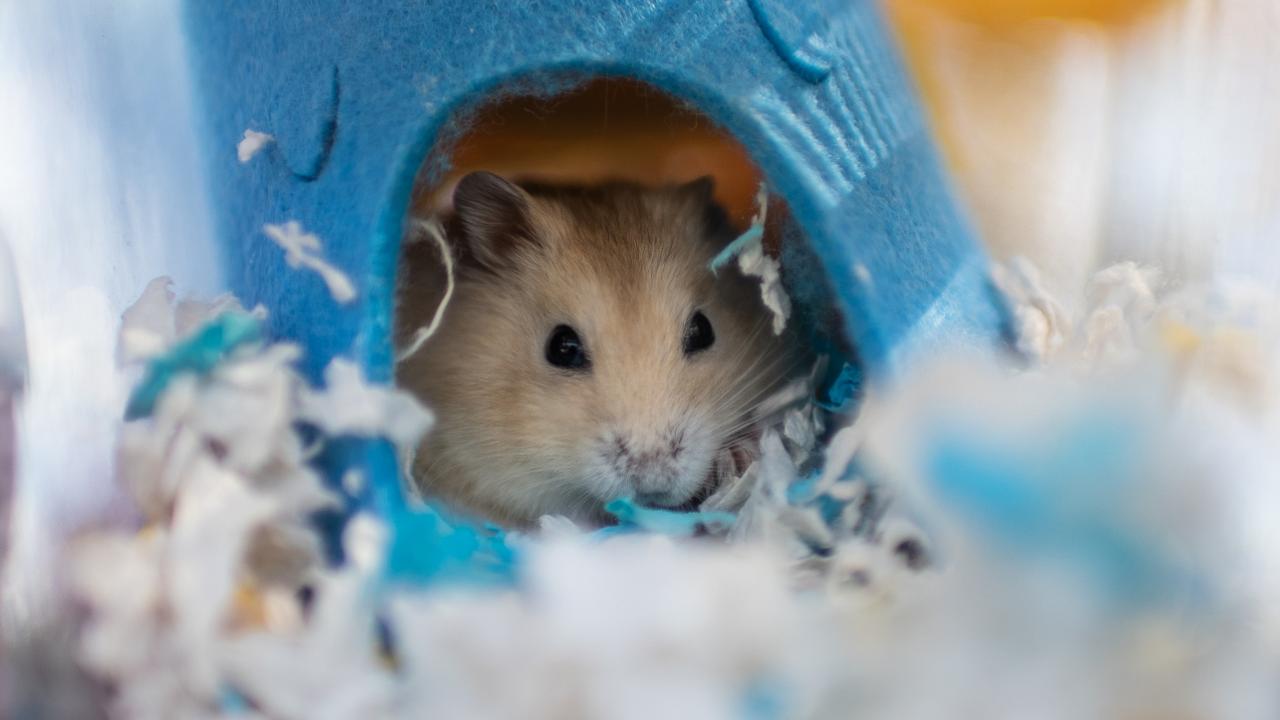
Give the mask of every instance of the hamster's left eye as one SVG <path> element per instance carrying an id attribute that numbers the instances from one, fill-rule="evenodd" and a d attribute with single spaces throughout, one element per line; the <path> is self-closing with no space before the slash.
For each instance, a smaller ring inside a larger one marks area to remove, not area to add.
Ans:
<path id="1" fill-rule="evenodd" d="M 684 333 L 683 342 L 683 351 L 686 356 L 708 349 L 714 344 L 715 336 L 710 322 L 701 311 L 695 311 L 689 320 Z"/>
<path id="2" fill-rule="evenodd" d="M 565 325 L 558 325 L 549 337 L 545 352 L 547 361 L 553 366 L 570 370 L 589 370 L 590 363 L 584 346 L 578 334 L 572 327 Z"/>

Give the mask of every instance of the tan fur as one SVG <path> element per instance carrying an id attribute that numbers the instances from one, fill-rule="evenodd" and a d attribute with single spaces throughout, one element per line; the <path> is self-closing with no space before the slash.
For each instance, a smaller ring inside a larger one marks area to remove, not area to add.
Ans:
<path id="1" fill-rule="evenodd" d="M 729 237 L 708 238 L 704 220 L 706 197 L 685 187 L 653 189 L 616 183 L 592 188 L 530 187 L 529 221 L 537 241 L 518 246 L 510 269 L 494 272 L 463 262 L 455 294 L 437 335 L 397 368 L 398 381 L 437 412 L 438 424 L 420 447 L 413 469 L 415 479 L 428 494 L 505 524 L 528 525 L 544 514 L 563 514 L 584 521 L 600 520 L 602 504 L 616 497 L 644 493 L 676 506 L 705 491 L 715 453 L 748 430 L 742 427 L 755 403 L 783 381 L 792 356 L 785 340 L 773 337 L 757 285 L 727 267 L 714 277 L 707 264 Z M 434 309 L 437 260 L 418 248 L 403 275 L 398 337 L 407 337 Z M 575 373 L 552 367 L 544 357 L 549 334 L 561 323 L 578 331 L 591 357 L 591 371 Z M 711 322 L 717 340 L 707 351 L 685 357 L 681 339 L 693 311 L 701 310 Z M 652 473 L 619 474 L 609 452 L 623 444 L 652 464 Z"/>

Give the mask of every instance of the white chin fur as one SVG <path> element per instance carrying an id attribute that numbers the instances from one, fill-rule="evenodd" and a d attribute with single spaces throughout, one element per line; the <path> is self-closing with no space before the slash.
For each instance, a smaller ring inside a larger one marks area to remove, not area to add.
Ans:
<path id="1" fill-rule="evenodd" d="M 603 503 L 621 497 L 633 497 L 643 505 L 663 507 L 675 507 L 685 504 L 699 492 L 707 478 L 713 453 L 709 444 L 698 443 L 696 447 L 687 446 L 678 461 L 665 467 L 669 477 L 660 483 L 646 483 L 642 491 L 633 480 L 621 473 L 611 464 L 601 459 L 594 459 L 585 475 L 589 480 L 589 492 Z"/>

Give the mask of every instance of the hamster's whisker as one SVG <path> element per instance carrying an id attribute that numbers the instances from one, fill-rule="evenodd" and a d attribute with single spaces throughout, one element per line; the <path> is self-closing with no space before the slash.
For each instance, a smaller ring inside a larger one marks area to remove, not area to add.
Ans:
<path id="1" fill-rule="evenodd" d="M 737 414 L 734 410 L 753 410 L 766 398 L 785 384 L 794 370 L 802 363 L 802 359 L 783 356 L 779 357 L 774 356 L 764 367 L 758 367 L 759 359 L 738 376 L 734 389 L 721 397 L 712 399 L 713 416 L 718 416 L 726 413 Z M 775 377 L 773 382 L 758 383 L 757 379 Z"/>
<path id="2" fill-rule="evenodd" d="M 717 434 L 732 436 L 744 429 L 751 428 L 760 424 L 762 420 L 755 416 L 755 410 L 777 390 L 782 383 L 774 383 L 756 387 L 753 393 L 748 396 L 740 396 L 732 398 L 733 402 L 723 401 L 715 405 L 711 421 Z M 720 418 L 733 418 L 733 422 L 723 422 Z"/>
<path id="3" fill-rule="evenodd" d="M 725 407 L 742 394 L 750 392 L 755 388 L 748 380 L 755 377 L 760 377 L 773 372 L 780 362 L 785 362 L 785 358 L 771 357 L 760 355 L 753 359 L 750 365 L 736 374 L 736 382 L 720 397 L 710 399 L 717 408 Z M 767 363 L 762 369 L 760 366 L 762 362 Z"/>
<path id="4" fill-rule="evenodd" d="M 739 364 L 744 356 L 754 347 L 756 340 L 766 327 L 771 327 L 771 322 L 762 318 L 757 320 L 744 341 L 741 342 L 737 349 L 737 353 L 732 356 L 730 364 L 735 365 Z M 755 359 L 760 359 L 763 355 L 758 354 Z"/>

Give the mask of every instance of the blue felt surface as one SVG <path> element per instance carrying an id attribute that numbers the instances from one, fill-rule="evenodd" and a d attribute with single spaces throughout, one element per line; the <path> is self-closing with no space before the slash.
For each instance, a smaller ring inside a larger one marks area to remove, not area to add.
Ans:
<path id="1" fill-rule="evenodd" d="M 315 380 L 332 355 L 354 356 L 374 381 L 392 378 L 391 328 L 395 270 L 403 219 L 421 162 L 458 111 L 519 80 L 532 88 L 586 73 L 630 76 L 646 80 L 693 104 L 740 139 L 805 231 L 868 376 L 893 375 L 918 354 L 956 340 L 993 346 L 1000 342 L 1003 314 L 986 280 L 986 263 L 945 183 L 911 88 L 874 3 L 867 0 L 828 1 L 800 9 L 788 0 L 654 0 L 650 2 L 430 0 L 419 2 L 316 0 L 289 2 L 187 0 L 186 28 L 206 149 L 207 183 L 233 289 L 249 304 L 261 302 L 272 311 L 271 332 L 302 343 L 304 370 Z M 281 250 L 262 236 L 262 225 L 294 219 L 324 240 L 326 256 L 350 275 L 359 290 L 355 303 L 336 305 L 317 276 L 286 267 Z M 235 147 L 245 129 L 274 134 L 278 145 L 247 164 L 237 162 Z M 376 479 L 394 488 L 394 476 Z"/>

